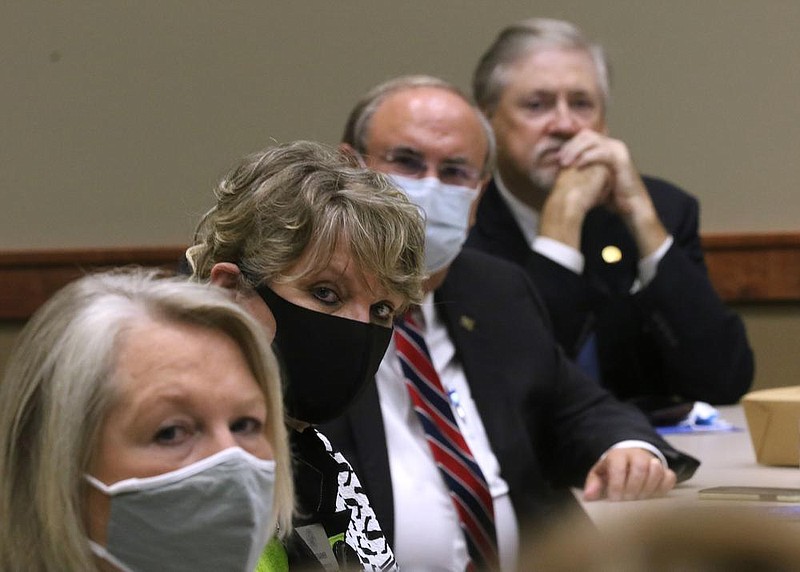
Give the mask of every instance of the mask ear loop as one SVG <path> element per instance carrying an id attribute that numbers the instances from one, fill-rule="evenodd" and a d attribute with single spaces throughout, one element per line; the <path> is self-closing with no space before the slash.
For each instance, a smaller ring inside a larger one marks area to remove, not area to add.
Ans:
<path id="1" fill-rule="evenodd" d="M 123 572 L 135 572 L 116 558 L 103 546 L 90 539 L 88 541 L 91 552 L 99 558 L 108 562 L 118 569 Z"/>
<path id="2" fill-rule="evenodd" d="M 84 474 L 84 477 L 87 482 L 96 489 L 110 497 L 110 487 L 98 479 L 93 476 L 89 474 Z"/>
<path id="3" fill-rule="evenodd" d="M 286 396 L 286 388 L 285 386 L 288 382 L 288 373 L 283 355 L 274 339 L 270 346 L 275 356 L 278 366 L 282 386 L 282 394 Z M 236 264 L 245 279 L 259 296 L 266 306 L 272 311 L 266 297 L 262 292 L 263 289 L 268 289 L 271 291 L 267 285 L 261 281 L 257 280 L 248 272 L 242 269 L 241 264 Z"/>

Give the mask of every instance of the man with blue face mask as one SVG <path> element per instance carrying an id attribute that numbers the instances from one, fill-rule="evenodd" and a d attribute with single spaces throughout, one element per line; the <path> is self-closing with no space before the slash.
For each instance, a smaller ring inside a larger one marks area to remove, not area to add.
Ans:
<path id="1" fill-rule="evenodd" d="M 651 428 L 641 412 L 616 400 L 565 358 L 555 341 L 538 295 L 524 272 L 511 263 L 462 247 L 481 190 L 490 175 L 494 152 L 491 130 L 480 114 L 456 88 L 436 78 L 418 76 L 395 79 L 370 91 L 353 110 L 348 121 L 342 145 L 369 166 L 388 175 L 426 215 L 426 295 L 419 307 L 396 325 L 394 337 L 378 371 L 375 382 L 344 417 L 325 425 L 325 432 L 354 465 L 401 567 L 408 569 L 515 569 L 520 532 L 542 525 L 562 510 L 578 508 L 566 485 L 584 486 L 584 498 L 636 499 L 665 494 L 679 481 L 690 477 L 698 462 L 668 446 Z"/>

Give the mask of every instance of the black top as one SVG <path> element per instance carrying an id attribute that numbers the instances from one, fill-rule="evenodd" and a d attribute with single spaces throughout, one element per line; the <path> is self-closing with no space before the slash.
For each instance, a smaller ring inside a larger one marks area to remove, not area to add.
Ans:
<path id="1" fill-rule="evenodd" d="M 602 382 L 620 398 L 627 399 L 655 396 L 721 404 L 735 403 L 750 388 L 754 371 L 753 356 L 741 319 L 721 302 L 707 275 L 698 229 L 699 206 L 695 199 L 673 185 L 661 180 L 645 177 L 644 181 L 661 221 L 675 241 L 661 261 L 653 281 L 634 295 L 629 292 L 638 274 L 639 253 L 634 240 L 621 218 L 604 207 L 597 207 L 587 215 L 582 231 L 581 250 L 585 258 L 584 274 L 580 275 L 531 250 L 508 207 L 492 181 L 481 199 L 467 245 L 513 262 L 527 270 L 546 305 L 557 339 L 570 357 L 575 358 L 589 331 L 596 333 Z M 604 261 L 600 252 L 608 245 L 617 246 L 622 254 L 621 261 L 612 264 Z"/>

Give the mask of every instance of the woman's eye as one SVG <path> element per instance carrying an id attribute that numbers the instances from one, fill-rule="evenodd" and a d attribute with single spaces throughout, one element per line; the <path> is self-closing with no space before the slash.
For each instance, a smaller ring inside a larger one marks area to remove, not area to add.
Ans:
<path id="1" fill-rule="evenodd" d="M 372 313 L 375 318 L 381 323 L 391 323 L 394 319 L 395 310 L 390 304 L 386 303 L 380 303 L 372 306 Z"/>
<path id="2" fill-rule="evenodd" d="M 180 442 L 186 438 L 189 433 L 187 429 L 178 425 L 170 425 L 158 429 L 154 437 L 154 441 L 163 444 L 175 444 Z"/>
<path id="3" fill-rule="evenodd" d="M 241 433 L 246 434 L 261 433 L 263 426 L 263 422 L 254 418 L 246 417 L 248 418 L 242 418 L 235 421 L 231 424 L 230 429 L 232 433 Z"/>
<path id="4" fill-rule="evenodd" d="M 313 294 L 315 298 L 319 300 L 325 304 L 332 305 L 336 304 L 340 301 L 338 296 L 332 289 L 325 287 L 318 287 L 313 289 Z"/>

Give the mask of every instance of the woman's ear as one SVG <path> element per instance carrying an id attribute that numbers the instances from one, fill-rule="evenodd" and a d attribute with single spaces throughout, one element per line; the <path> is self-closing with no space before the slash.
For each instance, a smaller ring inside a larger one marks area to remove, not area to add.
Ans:
<path id="1" fill-rule="evenodd" d="M 241 288 L 241 280 L 242 272 L 236 264 L 228 262 L 214 264 L 210 273 L 210 282 L 214 285 L 229 290 L 234 300 L 238 304 L 265 327 L 270 342 L 274 339 L 276 327 L 274 316 L 266 303 L 256 291 L 250 288 Z"/>
<path id="2" fill-rule="evenodd" d="M 214 285 L 227 289 L 235 290 L 239 287 L 241 272 L 236 264 L 228 262 L 221 262 L 214 265 L 211 270 L 210 275 L 210 282 Z"/>
<path id="3" fill-rule="evenodd" d="M 339 151 L 345 155 L 350 157 L 354 161 L 362 168 L 367 168 L 364 157 L 353 147 L 349 143 L 341 142 L 338 147 Z"/>

